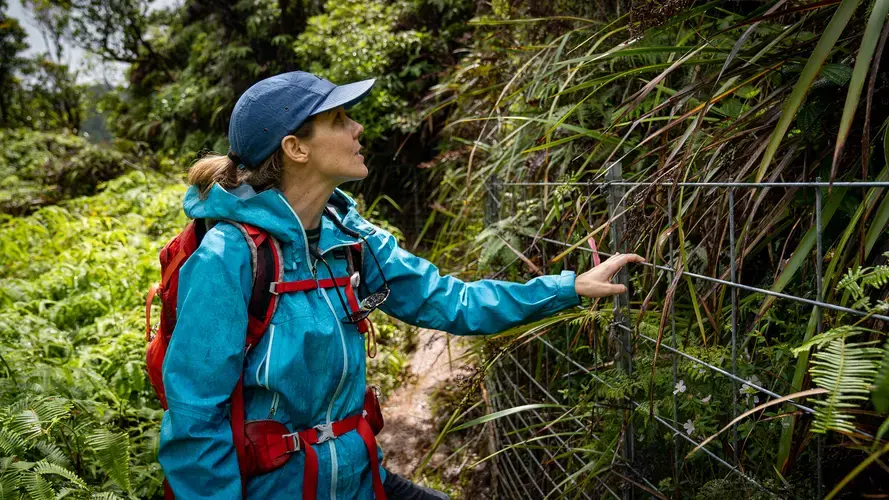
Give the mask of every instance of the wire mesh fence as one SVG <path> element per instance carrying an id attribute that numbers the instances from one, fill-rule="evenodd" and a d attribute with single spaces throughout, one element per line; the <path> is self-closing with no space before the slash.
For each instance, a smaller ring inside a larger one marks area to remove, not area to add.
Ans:
<path id="1" fill-rule="evenodd" d="M 504 182 L 489 178 L 486 224 L 522 225 L 518 217 L 537 216 L 542 225 L 545 211 L 576 195 L 574 218 L 604 218 L 606 222 L 595 231 L 578 239 L 577 221 L 568 221 L 559 229 L 527 235 L 511 262 L 493 275 L 499 278 L 521 261 L 541 275 L 552 260 L 561 260 L 566 268 L 588 269 L 594 256 L 637 251 L 636 245 L 654 240 L 661 256 L 643 264 L 651 277 L 631 283 L 626 268 L 613 281 L 628 285 L 628 293 L 615 296 L 586 322 L 577 319 L 524 336 L 519 345 L 501 353 L 486 380 L 493 412 L 525 407 L 493 421 L 497 452 L 498 492 L 504 498 L 664 498 L 665 485 L 679 498 L 698 472 L 735 478 L 744 490 L 777 496 L 778 486 L 748 473 L 753 457 L 742 453 L 750 433 L 740 434 L 740 423 L 692 457 L 685 456 L 706 437 L 690 418 L 682 423 L 683 406 L 692 396 L 685 384 L 690 375 L 722 380 L 722 390 L 694 396 L 699 404 L 722 405 L 722 422 L 733 421 L 752 406 L 799 392 L 792 382 L 767 370 L 751 374 L 750 365 L 741 370 L 738 359 L 747 359 L 753 332 L 748 318 L 751 305 L 771 301 L 782 304 L 778 310 L 814 315 L 817 333 L 821 333 L 824 309 L 856 319 L 867 317 L 889 322 L 889 317 L 827 301 L 822 286 L 824 271 L 824 197 L 827 189 L 876 189 L 889 187 L 889 182 L 712 182 L 630 181 L 623 178 L 620 164 L 611 164 L 603 177 L 592 182 Z M 764 266 L 744 261 L 745 249 L 755 244 L 736 220 L 766 196 L 794 196 L 804 201 L 793 227 L 811 240 L 815 287 L 806 297 L 742 281 L 743 266 Z M 684 267 L 693 259 L 677 246 L 677 231 L 699 234 L 698 244 L 718 244 L 720 261 L 699 265 L 711 272 L 692 272 Z M 696 318 L 698 303 L 677 313 L 676 288 L 687 280 L 692 301 L 695 294 L 729 296 L 725 307 Z M 680 215 L 693 201 L 713 204 L 711 209 L 725 212 L 718 227 L 683 229 Z M 803 453 L 815 476 L 808 479 L 811 496 L 824 497 L 822 438 L 816 437 Z M 779 406 L 788 415 L 813 415 L 813 401 L 791 398 Z M 653 363 L 669 364 L 671 394 L 655 383 Z M 653 295 L 663 294 L 660 311 L 644 311 Z M 703 342 L 679 342 L 680 325 L 687 338 L 699 332 Z M 631 304 L 631 292 L 646 299 Z M 553 250 L 561 252 L 562 259 L 550 259 Z M 707 339 L 704 324 L 714 326 Z M 651 459 L 669 455 L 669 463 Z M 655 312 L 661 321 L 646 321 Z M 645 212 L 642 224 L 634 212 Z M 643 197 L 656 203 L 638 202 Z"/>

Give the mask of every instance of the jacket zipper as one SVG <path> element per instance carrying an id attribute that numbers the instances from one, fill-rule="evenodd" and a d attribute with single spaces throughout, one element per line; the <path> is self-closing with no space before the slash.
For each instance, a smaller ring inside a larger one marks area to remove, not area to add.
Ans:
<path id="1" fill-rule="evenodd" d="M 272 401 L 270 409 L 268 414 L 267 419 L 271 419 L 275 414 L 276 413 L 279 402 L 279 394 L 276 392 L 274 392 Z"/>
<path id="2" fill-rule="evenodd" d="M 274 338 L 275 330 L 275 325 L 270 324 L 269 329 L 270 339 L 267 351 L 266 358 L 264 377 L 265 381 L 265 388 L 270 391 L 269 378 L 269 366 L 271 361 L 271 357 Z"/>
<path id="3" fill-rule="evenodd" d="M 334 308 L 326 292 L 319 286 L 317 289 L 320 296 L 323 296 L 337 324 L 344 355 L 343 367 L 339 384 L 329 404 L 326 419 L 328 425 L 331 421 L 332 411 L 333 405 L 342 388 L 347 374 L 348 362 L 347 350 L 345 340 L 345 335 L 342 325 L 338 319 Z M 309 251 L 306 233 L 303 225 L 301 221 L 286 198 L 280 193 L 278 195 L 291 211 L 295 218 L 301 231 L 303 237 L 306 260 L 312 273 L 314 280 L 318 281 L 316 270 L 315 263 L 311 258 Z M 338 469 L 337 458 L 334 440 L 329 440 L 328 444 L 331 456 L 331 491 L 330 496 L 331 500 L 336 500 L 336 492 Z M 349 246 L 347 244 L 337 246 Z"/>
<path id="4" fill-rule="evenodd" d="M 322 289 L 320 286 L 316 289 L 322 293 L 337 325 L 343 350 L 343 368 L 339 383 L 329 404 L 326 416 L 326 423 L 331 423 L 333 406 L 345 383 L 346 379 L 348 364 L 348 354 L 346 342 L 345 331 L 326 290 Z M 338 481 L 338 462 L 334 440 L 329 440 L 328 445 L 331 456 L 331 464 L 332 468 L 331 481 L 331 491 L 330 500 L 336 500 L 336 492 Z M 340 244 L 319 252 L 323 255 L 337 248 L 350 246 L 352 244 Z M 329 277 L 333 279 L 334 275 Z"/>
<path id="5" fill-rule="evenodd" d="M 329 404 L 326 419 L 327 424 L 331 424 L 333 406 L 345 383 L 348 365 L 348 355 L 344 331 L 333 306 L 326 291 L 322 289 L 324 298 L 337 324 L 344 356 L 343 365 L 340 381 Z M 328 441 L 331 454 L 332 467 L 331 500 L 336 500 L 337 475 L 338 471 L 337 457 L 335 449 L 334 440 Z"/>
<path id="6" fill-rule="evenodd" d="M 270 390 L 268 379 L 269 368 L 268 366 L 270 362 L 274 337 L 274 324 L 269 324 L 269 344 L 267 348 L 267 352 L 258 365 L 255 374 L 256 384 L 261 387 L 264 387 L 268 390 Z M 260 374 L 265 366 L 265 383 L 262 382 L 263 378 Z"/>

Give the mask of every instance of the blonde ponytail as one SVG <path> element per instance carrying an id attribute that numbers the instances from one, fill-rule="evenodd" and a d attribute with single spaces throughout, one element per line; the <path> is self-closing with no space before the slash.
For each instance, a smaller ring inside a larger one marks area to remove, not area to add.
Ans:
<path id="1" fill-rule="evenodd" d="M 210 153 L 197 161 L 188 169 L 188 183 L 197 186 L 201 198 L 205 198 L 213 184 L 218 184 L 226 189 L 232 189 L 236 187 L 240 184 L 239 173 L 237 165 L 227 156 L 218 155 Z"/>
<path id="2" fill-rule="evenodd" d="M 189 168 L 187 180 L 189 184 L 197 186 L 201 198 L 205 198 L 214 184 L 218 184 L 226 190 L 233 189 L 244 183 L 250 184 L 257 193 L 273 187 L 280 187 L 283 171 L 284 160 L 283 150 L 279 147 L 274 153 L 264 160 L 254 169 L 240 169 L 234 161 L 227 156 L 210 153 L 198 160 Z M 314 132 L 314 123 L 311 117 L 290 134 L 300 138 L 310 138 Z"/>

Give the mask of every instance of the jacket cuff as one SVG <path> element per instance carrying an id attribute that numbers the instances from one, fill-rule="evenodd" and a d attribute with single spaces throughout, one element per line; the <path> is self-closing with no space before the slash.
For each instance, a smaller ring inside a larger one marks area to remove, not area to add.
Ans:
<path id="1" fill-rule="evenodd" d="M 560 275 L 558 282 L 559 286 L 557 294 L 552 304 L 552 311 L 555 312 L 571 307 L 579 305 L 581 301 L 575 290 L 575 286 L 576 272 L 569 270 L 563 270 Z"/>

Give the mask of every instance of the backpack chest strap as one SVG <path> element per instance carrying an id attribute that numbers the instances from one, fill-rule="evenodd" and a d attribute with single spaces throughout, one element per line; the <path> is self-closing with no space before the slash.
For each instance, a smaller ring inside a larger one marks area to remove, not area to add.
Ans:
<path id="1" fill-rule="evenodd" d="M 319 280 L 311 279 L 287 282 L 271 282 L 269 288 L 269 292 L 274 295 L 285 293 L 303 292 L 318 289 L 316 288 L 328 289 L 336 287 L 344 287 L 349 308 L 353 313 L 360 310 L 360 306 L 350 277 L 340 277 L 333 279 L 328 278 Z M 368 321 L 362 320 L 357 325 L 359 332 L 363 334 L 369 330 Z"/>
<path id="2" fill-rule="evenodd" d="M 285 282 L 270 282 L 269 292 L 275 295 L 286 293 L 300 292 L 312 290 L 319 288 L 327 289 L 337 287 L 347 287 L 351 288 L 350 277 L 342 277 L 333 279 L 328 278 L 319 280 L 310 279 L 304 280 Z"/>

